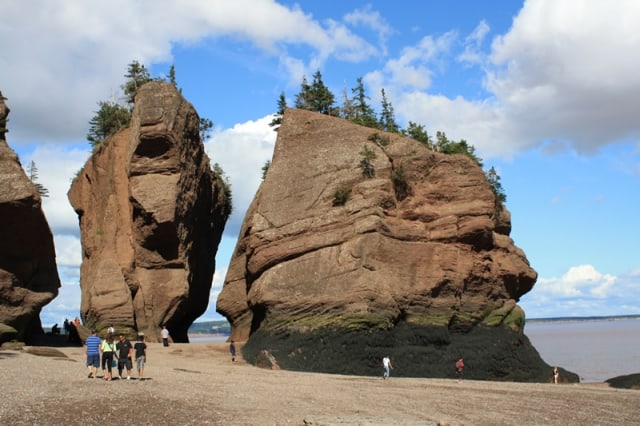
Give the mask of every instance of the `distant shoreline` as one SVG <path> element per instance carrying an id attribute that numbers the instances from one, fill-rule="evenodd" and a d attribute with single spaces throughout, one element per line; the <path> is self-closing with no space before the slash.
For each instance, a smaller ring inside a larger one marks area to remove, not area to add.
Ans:
<path id="1" fill-rule="evenodd" d="M 605 321 L 628 320 L 640 320 L 640 314 L 636 315 L 631 315 L 609 316 L 595 316 L 573 317 L 561 317 L 539 318 L 532 318 L 526 319 L 526 323 L 539 323 L 562 322 L 568 322 L 591 321 Z"/>

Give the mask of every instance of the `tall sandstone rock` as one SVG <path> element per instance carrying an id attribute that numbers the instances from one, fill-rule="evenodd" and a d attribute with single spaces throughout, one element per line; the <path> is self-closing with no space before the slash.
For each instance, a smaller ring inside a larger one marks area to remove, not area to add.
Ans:
<path id="1" fill-rule="evenodd" d="M 242 353 L 252 363 L 263 349 L 270 351 L 282 368 L 333 373 L 373 375 L 381 374 L 380 358 L 391 355 L 397 376 L 455 377 L 454 363 L 461 355 L 466 359 L 468 378 L 535 381 L 548 379 L 551 371 L 524 334 L 524 313 L 516 301 L 533 287 L 537 276 L 523 253 L 510 238 L 510 214 L 497 200 L 481 168 L 465 155 L 447 155 L 431 151 L 417 141 L 394 134 L 383 133 L 333 117 L 300 110 L 287 110 L 280 127 L 271 166 L 247 213 L 216 309 L 232 324 L 232 339 L 247 342 Z M 370 162 L 376 175 L 365 179 L 362 167 L 364 147 L 376 154 Z M 346 203 L 339 202 L 349 192 Z"/>
<path id="2" fill-rule="evenodd" d="M 0 344 L 7 330 L 16 330 L 6 334 L 29 343 L 43 333 L 39 315 L 42 308 L 57 296 L 60 282 L 57 270 L 54 243 L 52 234 L 41 206 L 41 198 L 37 189 L 25 173 L 15 153 L 8 145 L 5 138 L 5 128 L 9 111 L 0 92 L 0 331 Z"/>
<path id="3" fill-rule="evenodd" d="M 142 332 L 152 340 L 158 340 L 161 326 L 166 324 L 174 341 L 187 342 L 188 327 L 206 310 L 215 266 L 215 255 L 229 212 L 223 182 L 213 173 L 199 134 L 199 117 L 195 110 L 170 83 L 150 82 L 141 87 L 136 96 L 130 127 L 116 134 L 91 156 L 72 184 L 68 197 L 79 218 L 83 253 L 80 284 L 82 293 L 81 311 L 85 324 L 102 331 L 111 326 L 130 335 Z"/>

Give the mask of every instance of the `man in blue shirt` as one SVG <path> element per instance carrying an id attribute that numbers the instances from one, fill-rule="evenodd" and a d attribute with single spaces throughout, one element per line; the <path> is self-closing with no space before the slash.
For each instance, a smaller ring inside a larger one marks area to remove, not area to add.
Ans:
<path id="1" fill-rule="evenodd" d="M 85 340 L 86 363 L 89 373 L 87 378 L 95 378 L 96 376 L 97 370 L 100 364 L 100 346 L 101 340 L 96 334 L 96 330 L 92 328 L 91 335 Z"/>

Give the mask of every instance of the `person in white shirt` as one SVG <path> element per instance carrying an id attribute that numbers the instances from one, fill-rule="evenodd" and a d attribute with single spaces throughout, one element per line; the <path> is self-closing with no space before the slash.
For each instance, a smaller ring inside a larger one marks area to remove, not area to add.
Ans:
<path id="1" fill-rule="evenodd" d="M 393 369 L 390 359 L 388 356 L 385 356 L 382 361 L 383 366 L 385 371 L 384 370 L 383 379 L 384 379 L 388 378 L 390 375 L 390 369 Z"/>
<path id="2" fill-rule="evenodd" d="M 168 347 L 169 345 L 169 332 L 165 325 L 163 325 L 162 328 L 161 332 L 161 336 L 163 341 L 163 346 Z"/>

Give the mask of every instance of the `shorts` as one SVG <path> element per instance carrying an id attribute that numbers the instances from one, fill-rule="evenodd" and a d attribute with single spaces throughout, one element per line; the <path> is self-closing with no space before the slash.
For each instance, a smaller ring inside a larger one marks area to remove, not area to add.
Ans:
<path id="1" fill-rule="evenodd" d="M 143 354 L 142 356 L 138 356 L 136 360 L 137 369 L 140 370 L 144 368 L 145 362 L 145 357 Z"/>
<path id="2" fill-rule="evenodd" d="M 128 369 L 126 370 L 131 370 L 132 368 L 132 362 L 131 358 L 124 358 L 126 359 L 119 358 L 118 361 L 118 369 L 121 370 L 124 368 Z"/>
<path id="3" fill-rule="evenodd" d="M 87 355 L 86 366 L 90 367 L 89 366 L 97 368 L 101 367 L 100 366 L 100 357 L 99 353 L 97 354 L 91 354 Z"/>

